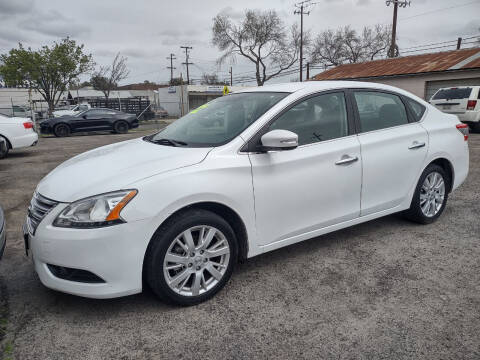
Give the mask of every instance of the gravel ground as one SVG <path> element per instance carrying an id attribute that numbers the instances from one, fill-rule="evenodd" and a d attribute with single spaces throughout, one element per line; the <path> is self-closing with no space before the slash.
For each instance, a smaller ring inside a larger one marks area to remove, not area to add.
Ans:
<path id="1" fill-rule="evenodd" d="M 36 148 L 13 151 L 7 159 L 0 161 L 0 201 L 6 212 L 8 242 L 4 258 L 0 264 L 0 357 L 19 359 L 169 359 L 336 358 L 375 359 L 379 358 L 480 359 L 480 222 L 478 218 L 480 211 L 480 135 L 470 135 L 471 172 L 465 184 L 451 195 L 447 208 L 438 223 L 425 226 L 409 223 L 396 215 L 369 222 L 253 258 L 238 266 L 229 284 L 212 300 L 194 307 L 180 308 L 162 304 L 148 291 L 138 295 L 112 300 L 91 300 L 55 292 L 42 286 L 34 273 L 31 262 L 24 257 L 21 229 L 29 200 L 36 185 L 42 177 L 67 158 L 95 147 L 147 134 L 151 129 L 123 135 L 76 136 L 64 139 L 42 138 Z"/>

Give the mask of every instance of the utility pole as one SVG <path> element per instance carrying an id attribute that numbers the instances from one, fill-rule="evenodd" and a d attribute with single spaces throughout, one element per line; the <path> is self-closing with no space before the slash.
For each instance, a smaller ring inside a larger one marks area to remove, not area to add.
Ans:
<path id="1" fill-rule="evenodd" d="M 457 45 L 456 49 L 459 50 L 461 47 L 462 39 L 460 36 L 457 40 Z"/>
<path id="2" fill-rule="evenodd" d="M 194 48 L 187 46 L 180 46 L 181 48 L 185 50 L 186 61 L 183 63 L 181 64 L 186 65 L 187 77 L 187 85 L 189 85 L 189 64 L 194 64 L 190 62 L 189 61 L 189 55 L 188 51 Z"/>
<path id="3" fill-rule="evenodd" d="M 310 62 L 307 62 L 306 76 L 306 80 L 308 80 L 310 77 Z"/>
<path id="4" fill-rule="evenodd" d="M 230 86 L 233 86 L 233 73 L 232 68 L 231 66 L 229 71 L 230 77 Z"/>
<path id="5" fill-rule="evenodd" d="M 394 5 L 393 19 L 392 28 L 392 39 L 390 47 L 387 55 L 392 58 L 394 57 L 398 57 L 399 53 L 398 45 L 396 43 L 396 35 L 397 17 L 398 7 L 402 7 L 404 8 L 408 6 L 410 6 L 410 1 L 404 0 L 386 0 L 386 5 L 389 6 L 392 2 Z"/>
<path id="6" fill-rule="evenodd" d="M 167 69 L 170 69 L 171 73 L 171 78 L 170 83 L 172 83 L 173 79 L 173 70 L 177 68 L 173 67 L 173 60 L 177 59 L 173 56 L 175 56 L 172 52 L 168 58 L 167 56 L 167 60 L 170 59 L 170 64 L 169 68 L 167 65 Z"/>
<path id="7" fill-rule="evenodd" d="M 299 9 L 294 11 L 294 14 L 299 15 L 300 15 L 301 19 L 300 32 L 300 82 L 304 81 L 303 80 L 303 15 L 308 15 L 311 13 L 304 11 L 304 9 L 313 4 L 310 4 L 311 0 L 304 0 L 300 2 L 295 4 L 295 8 Z"/>

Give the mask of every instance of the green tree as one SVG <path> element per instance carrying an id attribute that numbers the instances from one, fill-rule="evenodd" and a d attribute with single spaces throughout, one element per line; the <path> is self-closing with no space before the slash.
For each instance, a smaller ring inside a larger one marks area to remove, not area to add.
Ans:
<path id="1" fill-rule="evenodd" d="M 93 69 L 94 63 L 90 54 L 84 54 L 84 45 L 79 45 L 73 40 L 66 38 L 59 42 L 55 42 L 52 47 L 44 46 L 38 50 L 33 50 L 30 48 L 25 48 L 20 42 L 18 47 L 10 50 L 8 54 L 4 54 L 0 55 L 0 74 L 3 78 L 6 86 L 22 86 L 37 90 L 42 96 L 48 104 L 50 115 L 63 94 L 71 84 L 77 83 L 79 76 Z"/>

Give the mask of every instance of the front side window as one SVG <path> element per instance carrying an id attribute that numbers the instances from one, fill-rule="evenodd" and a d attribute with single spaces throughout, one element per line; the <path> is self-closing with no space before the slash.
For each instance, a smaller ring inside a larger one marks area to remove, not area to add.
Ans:
<path id="1" fill-rule="evenodd" d="M 284 113 L 270 125 L 269 130 L 280 129 L 292 131 L 298 135 L 298 141 L 299 145 L 303 145 L 337 138 L 346 136 L 348 133 L 347 115 L 345 97 L 343 92 L 336 92 L 312 97 L 294 106 Z"/>
<path id="2" fill-rule="evenodd" d="M 288 95 L 290 93 L 258 92 L 250 92 L 236 94 L 220 97 L 196 108 L 183 117 L 174 122 L 158 133 L 144 138 L 147 141 L 164 144 L 168 140 L 170 144 L 178 144 L 183 146 L 200 147 L 207 147 L 220 145 L 228 142 L 237 136 L 273 106 Z"/>
<path id="3" fill-rule="evenodd" d="M 407 124 L 408 122 L 407 112 L 403 103 L 399 96 L 392 94 L 379 92 L 361 91 L 356 91 L 354 95 L 357 106 L 359 116 L 361 131 L 366 132 Z"/>

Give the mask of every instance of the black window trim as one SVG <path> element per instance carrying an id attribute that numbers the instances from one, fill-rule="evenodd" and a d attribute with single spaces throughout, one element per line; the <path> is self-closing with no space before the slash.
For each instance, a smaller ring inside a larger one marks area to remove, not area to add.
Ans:
<path id="1" fill-rule="evenodd" d="M 399 97 L 405 108 L 408 123 L 395 126 L 402 126 L 417 122 L 411 112 L 412 112 L 406 101 L 406 97 L 402 94 L 397 93 L 393 91 L 386 90 L 373 88 L 350 88 L 349 95 L 351 99 L 350 99 L 353 105 L 353 110 L 357 134 L 369 133 L 375 131 L 386 130 L 394 127 L 389 127 L 362 132 L 361 127 L 360 117 L 359 113 L 358 108 L 354 94 L 356 92 L 375 92 L 382 93 Z M 423 116 L 426 111 L 421 115 Z"/>
<path id="2" fill-rule="evenodd" d="M 356 125 L 354 118 L 353 106 L 349 92 L 350 89 L 342 88 L 338 89 L 331 89 L 313 93 L 303 96 L 287 106 L 278 113 L 266 123 L 252 136 L 246 142 L 239 150 L 240 153 L 259 153 L 264 152 L 259 147 L 261 137 L 268 132 L 268 129 L 272 123 L 292 108 L 301 103 L 311 98 L 332 93 L 343 93 L 346 105 L 348 131 L 346 136 L 329 140 L 335 140 L 357 134 Z M 301 145 L 303 146 L 323 143 L 323 140 L 318 142 Z"/>

